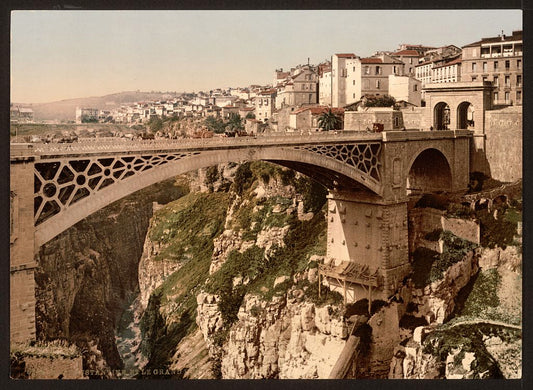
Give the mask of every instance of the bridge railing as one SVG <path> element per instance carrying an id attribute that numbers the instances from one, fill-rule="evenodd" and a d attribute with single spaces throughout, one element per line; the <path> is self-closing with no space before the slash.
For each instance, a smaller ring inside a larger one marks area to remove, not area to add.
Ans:
<path id="1" fill-rule="evenodd" d="M 433 139 L 449 138 L 469 136 L 472 132 L 465 130 L 433 131 L 395 131 L 379 133 L 374 133 L 363 131 L 344 131 L 335 132 L 285 133 L 269 134 L 260 134 L 255 136 L 239 137 L 220 137 L 193 139 L 167 139 L 145 140 L 133 140 L 122 138 L 108 137 L 69 143 L 32 144 L 28 151 L 32 155 L 91 153 L 152 151 L 159 150 L 184 150 L 211 149 L 238 147 L 271 146 L 291 145 L 328 142 L 369 142 Z M 11 144 L 11 152 L 16 154 L 17 144 Z"/>
<path id="2" fill-rule="evenodd" d="M 271 135 L 262 135 L 242 137 L 225 137 L 190 139 L 131 140 L 120 138 L 100 138 L 95 140 L 69 143 L 45 144 L 34 144 L 33 149 L 36 154 L 48 154 L 52 153 L 65 154 L 80 152 L 134 151 L 167 150 L 178 149 L 218 148 L 272 145 L 281 145 L 322 142 L 333 142 L 353 140 L 359 141 L 382 141 L 383 135 L 379 133 L 353 132 L 316 132 L 311 134 Z"/>

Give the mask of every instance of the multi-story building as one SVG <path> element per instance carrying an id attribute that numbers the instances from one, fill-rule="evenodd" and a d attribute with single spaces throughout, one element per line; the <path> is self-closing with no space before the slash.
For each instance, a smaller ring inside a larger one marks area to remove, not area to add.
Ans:
<path id="1" fill-rule="evenodd" d="M 342 107 L 347 104 L 346 97 L 346 88 L 347 84 L 346 80 L 347 76 L 347 70 L 349 66 L 354 64 L 357 57 L 354 53 L 341 53 L 332 55 L 331 84 L 331 105 L 334 107 Z"/>
<path id="2" fill-rule="evenodd" d="M 328 63 L 318 65 L 318 70 L 319 83 L 318 90 L 318 101 L 320 105 L 331 105 L 331 74 L 332 76 L 331 67 L 331 62 L 326 62 Z"/>
<path id="3" fill-rule="evenodd" d="M 405 102 L 410 103 L 417 106 L 421 106 L 421 81 L 411 76 L 405 76 L 389 75 L 388 78 L 389 95 L 395 98 L 397 102 L 401 101 Z"/>
<path id="4" fill-rule="evenodd" d="M 269 89 L 258 93 L 254 99 L 255 103 L 255 111 L 256 119 L 264 123 L 270 120 L 271 117 L 275 108 L 276 93 L 276 89 Z"/>
<path id="5" fill-rule="evenodd" d="M 349 59 L 346 63 L 346 80 L 344 105 L 358 101 L 363 95 L 374 95 L 376 96 L 389 94 L 389 75 L 396 75 L 400 76 L 404 74 L 404 65 L 402 61 L 395 59 L 388 55 L 384 54 L 374 57 Z"/>
<path id="6" fill-rule="evenodd" d="M 460 81 L 462 60 L 460 57 L 459 57 L 449 61 L 435 62 L 431 74 L 431 83 L 454 82 Z"/>
<path id="7" fill-rule="evenodd" d="M 13 122 L 33 122 L 34 118 L 34 114 L 32 109 L 28 107 L 23 107 L 10 105 L 10 121 Z"/>
<path id="8" fill-rule="evenodd" d="M 317 95 L 318 83 L 318 75 L 315 67 L 308 65 L 303 65 L 291 70 L 290 74 L 286 78 L 283 83 L 278 83 L 278 90 L 276 100 L 276 108 L 280 108 L 287 105 L 290 106 L 299 106 L 305 104 L 316 104 L 318 101 Z"/>
<path id="9" fill-rule="evenodd" d="M 76 110 L 76 123 L 80 123 L 88 121 L 98 121 L 99 113 L 99 109 L 95 108 L 81 108 L 77 107 Z"/>
<path id="10" fill-rule="evenodd" d="M 523 100 L 523 65 L 522 61 L 523 53 L 523 47 L 522 30 L 515 31 L 509 36 L 502 34 L 496 37 L 484 38 L 479 41 L 463 46 L 461 81 L 492 81 L 494 87 L 493 94 L 493 103 L 496 105 L 521 105 Z"/>
<path id="11" fill-rule="evenodd" d="M 401 61 L 405 64 L 404 69 L 405 74 L 410 76 L 414 76 L 415 72 L 415 67 L 418 63 L 421 56 L 419 51 L 411 49 L 412 50 L 400 50 L 396 52 L 390 54 L 391 57 Z"/>

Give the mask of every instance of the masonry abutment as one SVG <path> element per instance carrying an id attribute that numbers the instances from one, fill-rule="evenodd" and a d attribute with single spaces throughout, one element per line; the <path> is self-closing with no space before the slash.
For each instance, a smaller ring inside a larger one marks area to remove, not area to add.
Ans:
<path id="1" fill-rule="evenodd" d="M 328 196 L 328 209 L 327 252 L 323 275 L 331 288 L 345 294 L 347 302 L 368 298 L 386 300 L 396 291 L 410 271 L 408 249 L 407 202 L 384 202 L 381 198 L 346 192 L 342 193 L 331 191 Z"/>
<path id="2" fill-rule="evenodd" d="M 10 342 L 15 343 L 35 340 L 36 335 L 35 326 L 35 286 L 34 271 L 37 265 L 34 259 L 35 250 L 34 245 L 34 203 L 33 199 L 34 183 L 34 157 L 22 149 L 20 155 L 11 158 L 10 183 L 10 212 L 11 216 L 10 227 Z"/>

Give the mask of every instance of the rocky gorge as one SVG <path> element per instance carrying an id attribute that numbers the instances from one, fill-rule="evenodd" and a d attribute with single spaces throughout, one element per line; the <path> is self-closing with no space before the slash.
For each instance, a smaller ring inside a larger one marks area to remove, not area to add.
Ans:
<path id="1" fill-rule="evenodd" d="M 76 344 L 84 354 L 84 368 L 123 369 L 125 357 L 118 352 L 115 333 L 123 311 L 132 302 L 130 320 L 137 332 L 128 352 L 140 378 L 225 378 L 229 379 L 290 378 L 299 379 L 328 378 L 353 333 L 360 337 L 359 353 L 347 378 L 515 378 L 520 376 L 521 314 L 521 262 L 520 199 L 510 200 L 507 205 L 484 211 L 458 209 L 457 203 L 440 211 L 453 220 L 475 220 L 482 229 L 478 243 L 459 237 L 446 229 L 415 228 L 419 236 L 412 254 L 413 274 L 389 301 L 344 303 L 341 295 L 323 286 L 318 296 L 318 267 L 326 253 L 325 189 L 299 174 L 265 163 L 229 164 L 208 168 L 118 202 L 74 227 L 43 248 L 39 255 L 37 327 L 40 340 L 64 339 Z M 499 228 L 513 231 L 491 241 L 482 232 Z M 410 207 L 438 209 L 433 203 Z"/>

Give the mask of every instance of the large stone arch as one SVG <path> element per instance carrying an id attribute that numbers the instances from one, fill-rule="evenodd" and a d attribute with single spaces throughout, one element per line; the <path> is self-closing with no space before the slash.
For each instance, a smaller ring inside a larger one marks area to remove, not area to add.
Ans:
<path id="1" fill-rule="evenodd" d="M 289 167 L 309 176 L 330 189 L 365 189 L 380 197 L 383 192 L 383 184 L 374 177 L 338 159 L 325 156 L 302 148 L 287 147 L 261 148 L 241 148 L 205 151 L 185 157 L 175 161 L 171 161 L 122 180 L 114 184 L 95 192 L 41 223 L 35 227 L 35 248 L 39 247 L 84 218 L 106 206 L 130 194 L 156 183 L 184 173 L 227 162 L 263 160 Z"/>
<path id="2" fill-rule="evenodd" d="M 408 172 L 406 176 L 406 186 L 407 194 L 412 194 L 441 191 L 453 191 L 453 178 L 452 165 L 446 156 L 446 153 L 438 147 L 432 147 L 423 149 L 414 155 L 408 165 Z"/>

